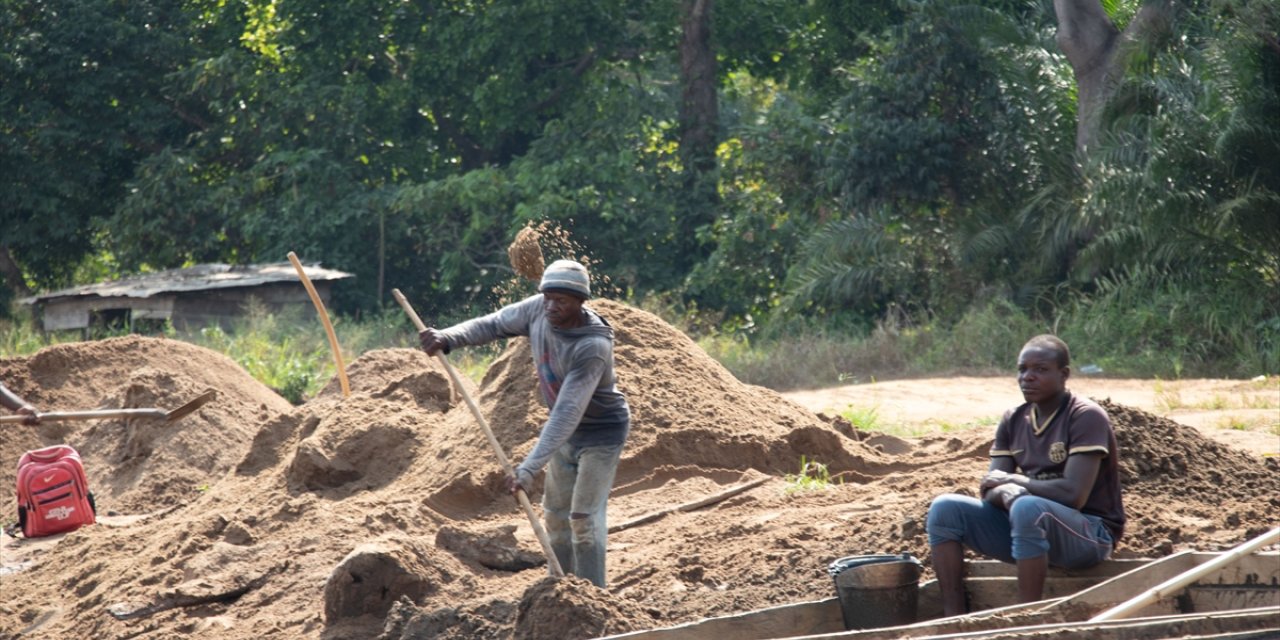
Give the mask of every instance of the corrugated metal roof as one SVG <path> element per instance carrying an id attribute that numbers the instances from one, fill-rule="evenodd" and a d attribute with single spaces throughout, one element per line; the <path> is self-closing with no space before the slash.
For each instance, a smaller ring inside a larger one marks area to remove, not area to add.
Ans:
<path id="1" fill-rule="evenodd" d="M 30 304 L 61 298 L 88 296 L 145 298 L 162 293 L 194 291 L 236 287 L 246 287 L 278 282 L 299 281 L 298 273 L 288 261 L 277 263 L 233 266 L 225 264 L 205 264 L 138 275 L 107 282 L 68 288 L 23 299 L 19 302 Z M 304 265 L 303 270 L 311 281 L 337 280 L 353 277 L 353 274 L 324 268 L 317 265 Z"/>

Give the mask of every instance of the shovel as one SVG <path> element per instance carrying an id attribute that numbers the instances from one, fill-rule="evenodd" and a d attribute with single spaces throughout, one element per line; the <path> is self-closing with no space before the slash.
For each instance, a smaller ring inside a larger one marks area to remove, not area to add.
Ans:
<path id="1" fill-rule="evenodd" d="M 192 413 L 216 397 L 217 391 L 211 389 L 179 407 L 170 411 L 154 408 L 116 409 L 39 413 L 40 421 L 70 421 L 124 418 L 147 418 L 164 419 L 166 423 L 172 423 Z M 0 416 L 0 424 L 21 423 L 29 417 L 24 415 Z"/>

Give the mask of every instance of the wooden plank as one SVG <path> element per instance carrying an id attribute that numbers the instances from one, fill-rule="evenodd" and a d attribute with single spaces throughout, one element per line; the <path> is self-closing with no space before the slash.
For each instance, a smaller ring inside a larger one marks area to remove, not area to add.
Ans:
<path id="1" fill-rule="evenodd" d="M 691 511 L 723 501 L 763 484 L 772 479 L 769 475 L 749 482 L 739 484 L 706 497 L 646 514 L 608 528 L 608 533 L 615 533 L 660 519 L 672 513 Z"/>
<path id="2" fill-rule="evenodd" d="M 1179 574 L 1199 564 L 1193 551 L 1184 551 L 1146 564 L 1129 572 L 1107 580 L 1060 602 L 1054 606 L 1072 610 L 1084 610 L 1094 613 L 1106 607 L 1111 606 L 1137 594 L 1152 586 Z"/>
<path id="3" fill-rule="evenodd" d="M 1100 637 L 1109 640 L 1149 640 L 1153 638 L 1181 638 L 1198 635 L 1213 637 L 1242 632 L 1271 632 L 1279 628 L 1280 608 L 1263 608 L 1209 615 L 1193 614 L 1125 619 L 1099 622 L 1068 622 L 1017 627 L 995 631 L 979 631 L 918 637 L 922 640 L 1021 640 L 1050 637 L 1054 640 L 1095 640 Z M 845 635 L 827 636 L 823 640 L 844 639 Z"/>
<path id="4" fill-rule="evenodd" d="M 978 611 L 1008 606 L 1018 602 L 1017 578 L 972 578 L 965 580 L 971 611 Z M 1046 580 L 1042 596 L 1044 600 L 1063 598 L 1093 587 L 1104 579 L 1100 577 L 1060 577 Z"/>
<path id="5" fill-rule="evenodd" d="M 1280 551 L 1258 552 L 1243 556 L 1230 566 L 1224 567 L 1218 571 L 1197 581 L 1201 585 L 1219 584 L 1228 585 L 1280 585 Z M 1201 552 L 1193 554 L 1197 564 L 1202 564 L 1217 557 L 1222 554 Z"/>
<path id="6" fill-rule="evenodd" d="M 1205 586 L 1193 585 L 1187 589 L 1186 595 L 1178 600 L 1188 613 L 1201 612 L 1214 612 L 1265 607 L 1280 607 L 1280 586 L 1250 586 L 1216 585 Z"/>
<path id="7" fill-rule="evenodd" d="M 661 629 L 633 632 L 610 636 L 601 640 L 763 640 L 801 635 L 819 635 L 845 631 L 841 609 L 837 597 L 824 600 L 779 606 L 738 615 L 704 620 Z"/>
<path id="8" fill-rule="evenodd" d="M 1175 575 L 1216 558 L 1220 553 L 1187 551 L 1157 560 L 1108 560 L 1090 569 L 1071 571 L 1051 568 L 1045 587 L 1045 599 L 1059 598 L 1102 584 L 1108 580 L 1131 574 L 1129 578 L 1118 580 L 1106 588 L 1080 597 L 1066 604 L 1072 608 L 1086 605 L 1092 610 L 1115 604 Z M 966 589 L 970 591 L 970 600 L 973 612 L 1016 603 L 1016 587 L 1001 583 L 999 578 L 1016 581 L 1016 565 L 995 561 L 967 561 Z M 1198 584 L 1245 585 L 1280 585 L 1280 552 L 1261 552 L 1242 557 L 1238 562 L 1201 579 Z M 941 599 L 935 580 L 921 584 L 918 612 L 921 621 L 941 617 Z M 1145 615 L 1156 615 L 1176 612 L 1175 600 L 1170 599 L 1153 605 Z M 1147 572 L 1140 571 L 1151 565 L 1158 566 Z"/>
<path id="9" fill-rule="evenodd" d="M 895 640 L 906 637 L 922 640 L 1020 640 L 1028 638 L 1051 638 L 1055 640 L 1094 640 L 1101 637 L 1110 640 L 1142 640 L 1199 635 L 1231 634 L 1235 632 L 1272 630 L 1280 626 L 1280 608 L 1265 608 L 1210 614 L 1188 614 L 1109 621 L 1093 623 L 1078 621 L 1034 623 L 1047 614 L 1036 613 L 1026 617 L 997 616 L 975 621 L 972 616 L 951 618 L 945 623 L 921 624 L 823 635 L 795 636 L 787 640 Z"/>
<path id="10" fill-rule="evenodd" d="M 829 634 L 823 640 L 841 638 L 868 640 L 948 634 L 985 629 L 984 633 L 998 632 L 1001 627 L 1031 627 L 1075 620 L 1075 625 L 1083 625 L 1090 615 L 1183 571 L 1213 559 L 1221 554 L 1188 551 L 1157 560 L 1115 561 L 1091 575 L 1080 575 L 1087 572 L 1063 572 L 1046 580 L 1045 601 L 1016 605 L 1016 577 L 992 575 L 965 578 L 976 612 L 963 616 L 941 619 L 940 595 L 935 579 L 920 585 L 917 616 L 921 622 L 905 626 L 845 632 L 838 598 L 792 604 L 665 628 L 611 636 L 610 639 L 647 640 L 760 640 Z M 1182 607 L 1190 607 L 1199 616 L 1214 615 L 1206 612 L 1280 606 L 1280 553 L 1268 552 L 1242 557 L 1238 563 L 1206 577 L 1188 590 L 1188 597 L 1165 599 L 1142 611 L 1145 617 L 1179 614 Z"/>
<path id="11" fill-rule="evenodd" d="M 968 594 L 971 610 L 973 612 L 1008 606 L 1017 602 L 1017 590 L 1016 577 L 969 577 L 965 579 L 965 587 Z M 1064 598 L 1097 585 L 1107 579 L 1104 574 L 1095 576 L 1051 576 L 1046 579 L 1043 595 L 1044 600 Z M 942 617 L 941 595 L 936 580 L 931 580 L 921 584 L 917 607 L 917 620 L 928 620 Z"/>
<path id="12" fill-rule="evenodd" d="M 1088 611 L 1092 615 L 1112 606 L 1199 565 L 1219 557 L 1219 553 L 1202 553 L 1187 551 L 1162 558 L 1130 572 L 1105 581 L 1055 605 L 1073 611 Z M 1259 553 L 1242 557 L 1234 564 L 1204 577 L 1201 584 L 1277 584 L 1280 580 L 1280 556 L 1275 553 Z M 1136 615 L 1140 617 L 1165 614 L 1178 607 L 1176 599 L 1168 598 L 1141 610 Z"/>
<path id="13" fill-rule="evenodd" d="M 88 328 L 93 312 L 107 310 L 128 310 L 134 318 L 168 319 L 171 315 L 174 301 L 173 296 L 156 296 L 148 298 L 113 297 L 97 297 L 75 298 L 47 303 L 41 306 L 42 327 L 48 331 Z"/>
<path id="14" fill-rule="evenodd" d="M 1097 565 L 1084 569 L 1066 569 L 1050 567 L 1047 578 L 1064 577 L 1114 577 L 1122 574 L 1152 562 L 1150 559 L 1108 559 Z M 971 578 L 980 577 L 1016 577 L 1016 564 L 992 560 L 971 560 L 966 563 L 966 576 Z"/>
<path id="15" fill-rule="evenodd" d="M 56 308 L 46 307 L 41 314 L 43 331 L 53 331 L 77 329 L 83 329 L 88 326 L 90 313 L 88 309 L 76 308 L 67 305 Z"/>

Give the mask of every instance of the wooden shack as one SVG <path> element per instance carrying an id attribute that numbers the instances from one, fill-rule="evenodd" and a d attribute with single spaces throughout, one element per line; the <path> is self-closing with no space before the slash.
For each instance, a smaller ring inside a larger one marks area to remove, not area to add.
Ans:
<path id="1" fill-rule="evenodd" d="M 278 311 L 296 305 L 311 305 L 310 299 L 294 267 L 288 262 L 248 265 L 205 264 L 138 275 L 118 280 L 69 288 L 42 294 L 20 301 L 33 306 L 41 319 L 44 331 L 87 329 L 100 326 L 131 327 L 169 322 L 176 328 L 197 328 L 214 324 L 225 324 L 245 314 L 251 299 L 267 310 Z M 328 304 L 332 284 L 353 274 L 304 264 L 304 271 L 323 301 Z"/>

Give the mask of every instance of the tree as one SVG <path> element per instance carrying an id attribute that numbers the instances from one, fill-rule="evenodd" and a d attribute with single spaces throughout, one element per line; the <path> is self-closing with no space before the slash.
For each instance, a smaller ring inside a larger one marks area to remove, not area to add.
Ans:
<path id="1" fill-rule="evenodd" d="M 1058 20 L 1057 42 L 1073 68 L 1078 92 L 1078 107 L 1076 149 L 1085 153 L 1096 144 L 1102 122 L 1102 115 L 1113 97 L 1134 57 L 1145 55 L 1164 36 L 1169 35 L 1175 7 L 1171 0 L 1146 0 L 1124 28 L 1120 29 L 1099 0 L 1053 0 Z"/>
<path id="2" fill-rule="evenodd" d="M 1047 222 L 1040 208 L 1023 209 L 1056 168 L 1057 158 L 1070 155 L 1067 106 L 1059 94 L 1041 87 L 1061 85 L 1057 60 L 1047 54 L 1036 23 L 1024 24 L 1015 16 L 957 1 L 918 5 L 905 22 L 872 43 L 879 55 L 857 67 L 847 94 L 832 117 L 837 127 L 827 144 L 822 173 L 824 183 L 839 197 L 842 210 L 806 241 L 789 273 L 787 309 L 841 310 L 874 318 L 892 306 L 956 317 L 985 289 L 1027 300 L 1039 284 L 1058 276 L 1061 254 L 1023 250 L 1028 239 L 1038 237 Z"/>
<path id="3" fill-rule="evenodd" d="M 219 46 L 219 34 L 209 29 L 198 36 L 196 13 L 184 2 L 161 0 L 121 3 L 102 0 L 55 1 L 36 3 L 4 2 L 0 9 L 0 115 L 0 201 L 5 202 L 0 243 L 0 267 L 9 290 L 25 292 L 28 280 L 40 288 L 66 284 L 83 256 L 94 250 L 99 228 L 126 194 L 124 186 L 138 160 L 189 134 L 199 119 L 168 85 L 173 72 L 194 58 L 203 46 Z"/>

